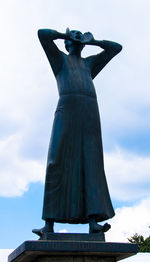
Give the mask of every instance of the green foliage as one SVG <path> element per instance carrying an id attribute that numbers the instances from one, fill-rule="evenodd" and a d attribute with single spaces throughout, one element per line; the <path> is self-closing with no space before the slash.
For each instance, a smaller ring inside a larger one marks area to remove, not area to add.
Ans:
<path id="1" fill-rule="evenodd" d="M 128 238 L 129 242 L 133 243 L 138 245 L 139 249 L 139 252 L 150 252 L 150 236 L 144 239 L 145 238 L 141 235 L 138 235 L 137 233 L 135 234 L 130 238 Z"/>

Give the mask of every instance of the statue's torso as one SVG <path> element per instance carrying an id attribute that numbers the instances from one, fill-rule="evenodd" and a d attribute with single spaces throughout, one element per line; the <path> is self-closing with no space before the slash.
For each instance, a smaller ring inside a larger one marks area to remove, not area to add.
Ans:
<path id="1" fill-rule="evenodd" d="M 63 62 L 62 69 L 58 75 L 56 77 L 58 87 L 59 95 L 78 94 L 82 94 L 92 96 L 96 96 L 94 85 L 92 80 L 91 75 L 90 69 L 86 63 L 86 60 L 83 58 L 71 55 L 65 56 L 67 55 L 63 54 Z"/>

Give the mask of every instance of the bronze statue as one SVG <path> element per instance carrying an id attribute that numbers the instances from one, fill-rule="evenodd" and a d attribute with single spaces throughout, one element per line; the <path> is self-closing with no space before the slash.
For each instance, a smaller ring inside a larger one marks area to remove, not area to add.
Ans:
<path id="1" fill-rule="evenodd" d="M 65 34 L 49 29 L 42 29 L 38 31 L 39 39 L 49 61 L 57 82 L 59 95 L 59 99 L 55 115 L 48 154 L 47 163 L 45 187 L 43 211 L 42 219 L 46 221 L 44 228 L 32 230 L 35 234 L 42 235 L 43 232 L 54 232 L 53 227 L 55 222 L 76 224 L 79 223 L 89 223 L 89 233 L 95 233 L 107 231 L 111 226 L 107 223 L 103 226 L 97 223 L 108 219 L 114 216 L 114 211 L 111 203 L 104 171 L 102 142 L 101 133 L 100 120 L 95 89 L 92 81 L 111 59 L 121 51 L 122 47 L 120 44 L 109 41 L 96 41 L 90 32 L 83 34 L 79 31 L 67 29 Z M 87 45 L 96 45 L 103 49 L 102 53 L 84 58 L 81 57 L 81 51 Z M 67 55 L 58 49 L 54 42 L 57 39 L 64 39 L 66 50 L 70 53 Z"/>

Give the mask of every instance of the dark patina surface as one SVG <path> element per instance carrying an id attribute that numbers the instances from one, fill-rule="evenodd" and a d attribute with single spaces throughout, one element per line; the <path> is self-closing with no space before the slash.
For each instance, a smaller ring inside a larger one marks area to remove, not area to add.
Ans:
<path id="1" fill-rule="evenodd" d="M 93 80 L 109 61 L 121 51 L 122 47 L 120 44 L 110 41 L 105 40 L 101 41 L 95 40 L 92 34 L 88 32 L 83 34 L 79 31 L 74 30 L 72 31 L 67 30 L 65 34 L 49 29 L 42 29 L 38 31 L 39 39 L 45 52 L 54 74 L 57 82 L 59 97 L 54 119 L 47 160 L 43 213 L 42 217 L 46 222 L 45 227 L 39 230 L 32 230 L 41 236 L 41 232 L 53 232 L 53 226 L 54 222 L 69 223 L 90 223 L 89 233 L 93 233 L 103 231 L 107 231 L 110 227 L 107 223 L 104 228 L 96 223 L 106 220 L 114 216 L 114 211 L 111 202 L 106 180 L 104 168 L 101 130 L 99 113 L 95 89 Z M 102 53 L 84 58 L 81 57 L 81 52 L 85 45 L 96 45 L 103 49 Z M 60 51 L 54 42 L 57 39 L 65 39 L 65 46 L 69 53 L 67 56 L 64 52 Z"/>

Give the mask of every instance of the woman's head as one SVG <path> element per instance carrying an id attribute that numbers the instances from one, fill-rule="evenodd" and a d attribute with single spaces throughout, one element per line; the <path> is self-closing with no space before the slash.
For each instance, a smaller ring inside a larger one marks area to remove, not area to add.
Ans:
<path id="1" fill-rule="evenodd" d="M 73 40 L 65 40 L 65 47 L 68 52 L 69 52 L 71 48 L 72 49 L 77 50 L 75 49 L 82 51 L 82 49 L 83 49 L 85 45 L 81 42 L 83 35 L 80 31 L 75 30 L 71 30 L 70 32 L 71 38 Z"/>

